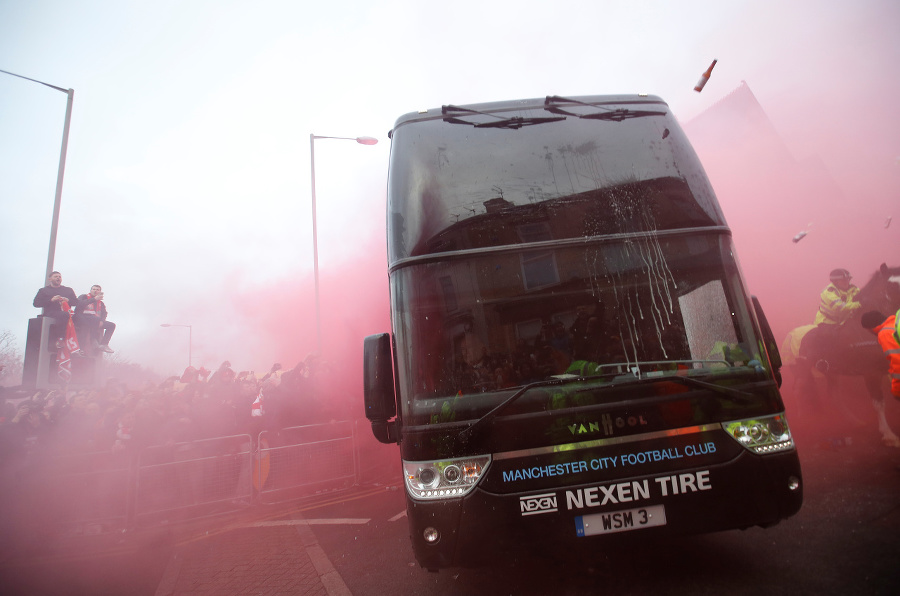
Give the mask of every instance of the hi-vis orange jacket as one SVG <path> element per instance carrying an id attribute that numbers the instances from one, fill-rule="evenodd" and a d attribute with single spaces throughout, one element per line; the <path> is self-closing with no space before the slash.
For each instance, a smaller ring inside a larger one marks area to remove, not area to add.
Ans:
<path id="1" fill-rule="evenodd" d="M 884 323 L 874 329 L 877 335 L 877 339 L 889 361 L 889 372 L 891 380 L 891 389 L 892 393 L 896 398 L 900 399 L 900 346 L 894 336 L 896 325 L 896 315 L 887 318 Z"/>

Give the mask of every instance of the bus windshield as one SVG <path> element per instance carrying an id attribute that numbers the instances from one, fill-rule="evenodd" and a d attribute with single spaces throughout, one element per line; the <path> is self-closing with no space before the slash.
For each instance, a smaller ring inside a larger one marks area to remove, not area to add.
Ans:
<path id="1" fill-rule="evenodd" d="M 647 100 L 657 111 L 640 110 L 610 102 L 568 108 L 566 112 L 578 110 L 587 117 L 557 116 L 545 122 L 520 128 L 478 127 L 518 116 L 522 121 L 541 121 L 552 115 L 542 104 L 469 114 L 462 112 L 421 120 L 401 120 L 393 132 L 389 192 L 389 257 L 392 265 L 405 258 L 451 251 L 641 231 L 725 225 L 724 218 L 700 163 L 676 120 L 667 111 L 664 103 Z M 617 111 L 651 114 L 617 121 L 588 118 L 592 113 Z"/>
<path id="2" fill-rule="evenodd" d="M 752 371 L 764 363 L 740 285 L 729 236 L 716 234 L 671 236 L 632 238 L 577 247 L 487 253 L 478 257 L 407 266 L 396 273 L 392 281 L 398 353 L 406 356 L 397 361 L 401 391 L 412 397 L 403 404 L 406 424 L 428 424 L 478 418 L 524 384 L 555 378 L 596 377 L 601 381 L 620 374 L 641 377 L 732 372 L 739 368 Z M 447 399 L 451 400 L 452 412 L 445 411 Z"/>
<path id="3" fill-rule="evenodd" d="M 394 129 L 389 190 L 389 250 L 399 390 L 404 424 L 419 425 L 478 419 L 526 384 L 552 379 L 634 377 L 712 374 L 767 366 L 754 329 L 727 227 L 702 168 L 678 125 L 664 107 L 649 101 L 653 110 L 609 103 L 491 110 L 490 104 L 473 111 L 445 106 L 443 117 L 402 122 Z M 519 407 L 547 408 L 545 399 L 525 395 Z"/>

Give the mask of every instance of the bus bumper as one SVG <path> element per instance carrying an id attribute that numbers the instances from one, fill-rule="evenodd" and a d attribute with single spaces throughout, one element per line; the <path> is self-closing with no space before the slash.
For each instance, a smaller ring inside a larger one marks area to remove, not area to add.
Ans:
<path id="1" fill-rule="evenodd" d="M 759 456 L 747 452 L 726 463 L 647 476 L 635 476 L 541 490 L 499 494 L 477 489 L 464 498 L 435 501 L 408 501 L 408 513 L 413 550 L 419 564 L 426 569 L 476 566 L 506 554 L 538 544 L 547 549 L 568 548 L 590 552 L 624 539 L 630 540 L 668 535 L 686 535 L 773 525 L 799 512 L 803 498 L 802 476 L 796 450 L 782 453 Z M 665 520 L 662 525 L 641 527 L 639 511 L 661 512 Z M 602 529 L 597 535 L 585 531 L 586 526 Z"/>

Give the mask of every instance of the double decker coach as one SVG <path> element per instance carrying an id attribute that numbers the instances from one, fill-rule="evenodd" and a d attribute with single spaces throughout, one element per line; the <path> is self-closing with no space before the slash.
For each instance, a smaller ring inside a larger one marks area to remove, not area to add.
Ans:
<path id="1" fill-rule="evenodd" d="M 651 95 L 556 97 L 437 108 L 402 116 L 393 127 L 386 216 L 392 330 L 365 338 L 365 408 L 375 436 L 384 443 L 399 443 L 412 546 L 420 566 L 431 569 L 479 564 L 491 553 L 535 543 L 551 548 L 599 549 L 624 536 L 697 533 L 772 525 L 798 512 L 802 502 L 801 469 L 779 390 L 781 365 L 775 341 L 757 300 L 748 293 L 724 216 L 697 156 L 665 102 Z"/>

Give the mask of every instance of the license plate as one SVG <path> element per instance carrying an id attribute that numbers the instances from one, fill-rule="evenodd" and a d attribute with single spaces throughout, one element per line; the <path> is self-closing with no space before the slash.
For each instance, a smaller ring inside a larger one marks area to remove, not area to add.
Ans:
<path id="1" fill-rule="evenodd" d="M 613 533 L 666 525 L 666 518 L 664 505 L 654 505 L 640 508 L 579 516 L 575 518 L 576 528 L 576 533 L 578 537 Z"/>

